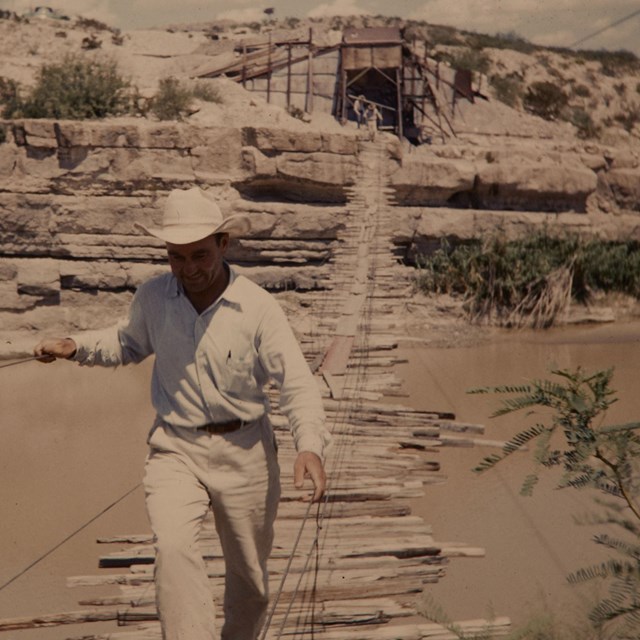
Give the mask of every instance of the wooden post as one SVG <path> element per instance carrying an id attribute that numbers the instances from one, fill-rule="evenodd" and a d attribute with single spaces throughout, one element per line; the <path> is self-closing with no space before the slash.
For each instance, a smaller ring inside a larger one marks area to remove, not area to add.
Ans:
<path id="1" fill-rule="evenodd" d="M 400 139 L 403 135 L 403 121 L 402 98 L 402 85 L 403 67 L 401 66 L 400 68 L 396 68 L 396 77 L 397 99 L 397 134 Z"/>
<path id="2" fill-rule="evenodd" d="M 246 70 L 247 56 L 246 45 L 247 44 L 243 43 L 243 54 L 242 75 L 242 84 L 243 88 L 246 88 Z"/>
<path id="3" fill-rule="evenodd" d="M 287 43 L 287 77 L 286 100 L 286 105 L 287 109 L 290 109 L 291 103 L 291 75 L 292 53 L 292 48 L 291 43 Z"/>
<path id="4" fill-rule="evenodd" d="M 341 124 L 345 125 L 347 118 L 347 80 L 346 71 L 343 67 L 341 70 L 341 109 L 340 118 Z"/>
<path id="5" fill-rule="evenodd" d="M 307 92 L 305 109 L 308 113 L 312 113 L 313 109 L 314 82 L 313 75 L 313 57 L 312 42 L 313 32 L 311 27 L 309 30 L 309 35 L 308 48 L 309 46 L 308 57 L 307 82 Z"/>
<path id="6" fill-rule="evenodd" d="M 427 55 L 427 46 L 425 41 L 424 46 L 424 51 L 422 73 L 421 72 L 422 80 L 422 102 L 421 109 L 422 107 L 420 122 L 421 120 L 421 126 L 424 122 L 424 116 L 426 104 L 426 96 L 427 90 L 431 91 L 430 84 L 427 72 L 428 68 Z"/>
<path id="7" fill-rule="evenodd" d="M 272 71 L 271 64 L 272 42 L 272 37 L 270 32 L 269 36 L 268 47 L 267 75 L 267 103 L 270 103 L 271 85 L 271 79 Z"/>

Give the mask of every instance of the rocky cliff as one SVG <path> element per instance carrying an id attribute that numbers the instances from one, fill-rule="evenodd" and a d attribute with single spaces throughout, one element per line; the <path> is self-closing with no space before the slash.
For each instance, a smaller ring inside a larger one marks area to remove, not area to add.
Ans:
<path id="1" fill-rule="evenodd" d="M 215 193 L 225 213 L 244 212 L 252 219 L 253 233 L 235 242 L 229 257 L 248 275 L 271 290 L 324 288 L 330 276 L 330 261 L 348 217 L 348 194 L 357 174 L 362 140 L 353 128 L 341 132 L 267 126 L 209 126 L 203 123 L 155 122 L 143 119 L 117 119 L 97 122 L 30 120 L 5 121 L 6 140 L 0 147 L 0 321 L 4 330 L 63 326 L 69 330 L 106 324 L 122 314 L 139 282 L 166 268 L 162 243 L 138 233 L 133 222 L 158 223 L 163 199 L 170 189 L 198 185 Z M 445 143 L 410 147 L 385 134 L 387 156 L 383 167 L 395 205 L 397 227 L 393 233 L 398 255 L 409 259 L 446 237 L 455 242 L 500 228 L 511 234 L 524 233 L 537 225 L 561 225 L 585 232 L 639 238 L 640 167 L 636 153 L 583 142 L 506 138 L 499 142 L 471 135 Z"/>

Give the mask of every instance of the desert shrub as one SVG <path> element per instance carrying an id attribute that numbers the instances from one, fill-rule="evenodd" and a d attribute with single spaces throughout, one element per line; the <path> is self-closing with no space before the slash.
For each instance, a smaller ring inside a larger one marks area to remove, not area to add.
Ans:
<path id="1" fill-rule="evenodd" d="M 613 85 L 614 90 L 615 90 L 618 95 L 618 96 L 622 97 L 626 95 L 627 87 L 625 83 L 624 82 L 620 82 Z"/>
<path id="2" fill-rule="evenodd" d="M 16 80 L 0 77 L 0 105 L 2 105 L 2 117 L 11 118 L 13 114 L 19 111 L 21 107 L 20 85 Z"/>
<path id="3" fill-rule="evenodd" d="M 529 54 L 536 50 L 538 47 L 516 33 L 516 32 L 499 33 L 492 35 L 462 32 L 467 35 L 467 42 L 472 48 L 479 49 L 486 48 L 507 49 Z"/>
<path id="4" fill-rule="evenodd" d="M 107 24 L 92 18 L 87 18 L 79 16 L 76 21 L 75 25 L 86 30 L 93 29 L 100 31 L 112 31 L 112 28 L 107 25 Z"/>
<path id="5" fill-rule="evenodd" d="M 621 125 L 626 131 L 631 132 L 640 121 L 640 109 L 635 105 L 629 107 L 627 111 L 618 113 L 613 116 L 615 121 Z"/>
<path id="6" fill-rule="evenodd" d="M 194 98 L 209 102 L 221 104 L 223 100 L 218 88 L 206 82 L 199 82 L 192 86 L 184 84 L 174 77 L 169 77 L 160 80 L 157 94 L 150 100 L 149 109 L 159 120 L 181 120 L 189 111 Z"/>
<path id="7" fill-rule="evenodd" d="M 180 120 L 188 110 L 191 104 L 193 96 L 193 92 L 179 82 L 179 80 L 173 77 L 160 79 L 158 91 L 154 97 L 151 104 L 151 110 L 158 119 L 163 120 Z"/>
<path id="8" fill-rule="evenodd" d="M 489 81 L 494 90 L 496 98 L 508 106 L 515 107 L 519 104 L 523 94 L 523 81 L 517 76 L 512 75 L 506 76 L 492 75 Z"/>
<path id="9" fill-rule="evenodd" d="M 308 117 L 304 110 L 294 105 L 290 105 L 287 109 L 288 114 L 292 117 L 302 121 L 306 121 L 307 117 Z"/>
<path id="10" fill-rule="evenodd" d="M 82 39 L 81 48 L 84 50 L 91 50 L 101 48 L 103 42 L 97 38 L 94 33 L 89 36 Z"/>
<path id="11" fill-rule="evenodd" d="M 527 90 L 523 99 L 523 106 L 528 111 L 547 120 L 552 120 L 558 117 L 568 102 L 568 97 L 561 88 L 550 82 L 534 82 Z"/>
<path id="12" fill-rule="evenodd" d="M 60 63 L 44 64 L 39 71 L 35 85 L 27 97 L 19 101 L 15 109 L 8 117 L 83 119 L 101 118 L 126 112 L 128 108 L 130 84 L 120 74 L 116 64 L 113 60 L 93 61 L 69 53 Z"/>
<path id="13" fill-rule="evenodd" d="M 0 144 L 4 143 L 7 139 L 7 135 L 6 128 L 4 125 L 0 125 Z"/>
<path id="14" fill-rule="evenodd" d="M 455 69 L 466 70 L 483 74 L 487 73 L 491 67 L 491 61 L 490 57 L 483 53 L 469 48 L 465 48 L 461 51 L 450 55 L 450 63 Z"/>
<path id="15" fill-rule="evenodd" d="M 428 32 L 428 42 L 430 46 L 444 45 L 449 46 L 458 46 L 463 44 L 463 43 L 455 28 L 441 25 L 429 25 Z"/>
<path id="16" fill-rule="evenodd" d="M 598 50 L 580 50 L 576 55 L 580 58 L 587 60 L 600 62 L 601 66 L 601 73 L 610 77 L 616 77 L 625 73 L 634 73 L 640 70 L 640 60 L 637 55 L 629 51 L 623 50 L 614 51 Z"/>
<path id="17" fill-rule="evenodd" d="M 285 20 L 284 24 L 286 28 L 290 29 L 294 29 L 298 27 L 300 25 L 301 21 L 299 18 L 295 17 L 287 17 Z"/>
<path id="18" fill-rule="evenodd" d="M 573 87 L 572 92 L 574 96 L 586 98 L 591 96 L 591 91 L 589 87 L 583 84 L 578 84 Z"/>
<path id="19" fill-rule="evenodd" d="M 218 104 L 222 104 L 223 100 L 218 87 L 205 82 L 197 82 L 194 86 L 191 91 L 193 97 L 206 102 L 210 102 Z"/>
<path id="20" fill-rule="evenodd" d="M 571 112 L 570 121 L 577 129 L 578 137 L 585 139 L 597 137 L 599 135 L 600 131 L 599 127 L 595 124 L 590 114 L 583 109 L 576 106 Z"/>

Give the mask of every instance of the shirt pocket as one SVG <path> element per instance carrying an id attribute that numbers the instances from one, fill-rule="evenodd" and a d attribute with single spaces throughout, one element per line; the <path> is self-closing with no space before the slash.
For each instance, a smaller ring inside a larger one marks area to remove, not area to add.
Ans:
<path id="1" fill-rule="evenodd" d="M 232 395 L 239 397 L 246 394 L 253 395 L 256 385 L 254 372 L 255 356 L 251 351 L 242 352 L 230 350 L 228 353 L 222 368 L 222 385 L 225 391 Z"/>

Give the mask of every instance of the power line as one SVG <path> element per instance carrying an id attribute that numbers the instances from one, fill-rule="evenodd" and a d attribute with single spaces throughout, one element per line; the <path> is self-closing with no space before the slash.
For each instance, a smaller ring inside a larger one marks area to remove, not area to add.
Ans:
<path id="1" fill-rule="evenodd" d="M 607 26 L 600 29 L 582 38 L 571 44 L 569 48 L 573 48 L 582 43 L 598 35 L 631 19 L 640 13 L 640 9 L 637 9 L 628 15 L 615 21 Z"/>

